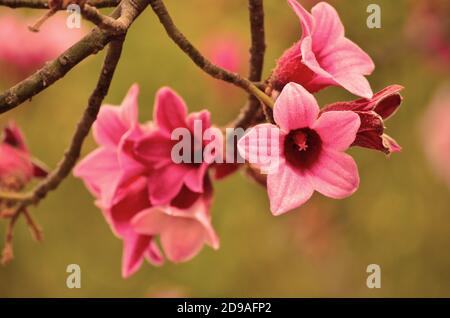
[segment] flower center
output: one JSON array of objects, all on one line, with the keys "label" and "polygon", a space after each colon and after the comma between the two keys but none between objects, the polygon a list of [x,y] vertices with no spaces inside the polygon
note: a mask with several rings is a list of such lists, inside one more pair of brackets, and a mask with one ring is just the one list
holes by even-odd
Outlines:
[{"label": "flower center", "polygon": [[309,128],[303,128],[291,131],[286,137],[284,145],[284,151],[285,157],[290,164],[295,167],[303,170],[311,167],[313,163],[317,160],[320,154],[322,147],[322,142],[319,135],[313,130]]}]

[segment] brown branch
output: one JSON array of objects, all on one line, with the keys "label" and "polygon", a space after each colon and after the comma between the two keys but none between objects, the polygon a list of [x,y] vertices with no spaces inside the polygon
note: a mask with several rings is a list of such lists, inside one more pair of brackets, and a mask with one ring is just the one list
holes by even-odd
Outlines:
[{"label": "brown branch", "polygon": [[[4,6],[12,8],[22,8],[43,9],[49,9],[48,0],[0,0],[0,6]],[[94,7],[99,8],[116,7],[120,2],[120,0],[88,0],[88,4]],[[60,10],[65,10],[65,8],[61,7]]]},{"label": "brown branch", "polygon": [[[265,40],[264,13],[263,0],[249,0],[248,2],[250,22],[251,36],[250,61],[250,66],[249,79],[254,82],[258,82],[261,81],[263,69],[265,52],[266,47]],[[246,129],[258,122],[264,120],[264,116],[265,112],[262,111],[260,101],[251,94],[247,103],[241,111],[237,118],[232,122],[231,127]],[[262,105],[263,109],[265,106],[263,103]]]},{"label": "brown branch", "polygon": [[40,230],[28,214],[26,210],[28,206],[36,204],[45,197],[51,191],[57,188],[62,181],[68,176],[80,156],[82,145],[89,132],[92,125],[96,119],[103,100],[107,94],[116,68],[121,55],[124,36],[113,40],[110,44],[96,87],[90,97],[87,106],[74,134],[70,145],[66,151],[63,158],[58,165],[56,169],[52,172],[28,194],[18,202],[15,211],[11,217],[7,232],[5,247],[2,259],[4,263],[12,259],[12,252],[13,227],[21,213],[24,213],[28,224],[36,237],[40,239]]},{"label": "brown branch", "polygon": [[261,81],[263,69],[265,52],[266,48],[265,40],[264,13],[263,0],[249,0],[249,12],[250,16],[251,36],[251,40],[252,44],[250,50],[251,57],[250,58],[250,70],[249,79],[254,82],[258,82]]},{"label": "brown branch", "polygon": [[250,94],[255,96],[265,104],[271,107],[273,106],[273,101],[252,82],[236,73],[233,73],[219,67],[211,62],[202,55],[198,49],[194,47],[194,46],[175,25],[166,8],[162,0],[149,0],[150,5],[165,29],[168,35],[186,55],[188,55],[193,62],[206,73],[215,78],[232,84],[245,90]]},{"label": "brown branch", "polygon": [[103,29],[108,29],[114,32],[119,33],[124,31],[124,25],[117,20],[111,17],[101,14],[99,10],[95,7],[85,3],[81,11],[82,15],[85,19],[90,21],[99,27]]},{"label": "brown branch", "polygon": [[[48,63],[39,70],[21,82],[11,88],[0,94],[0,114],[10,110],[18,106],[25,101],[31,98],[45,89],[61,78],[66,74],[75,66],[90,55],[95,54],[103,49],[111,40],[120,35],[120,33],[116,33],[109,30],[102,30],[96,26],[91,32],[53,61]],[[127,30],[133,22],[147,6],[147,0],[125,0],[114,11],[110,16],[114,18],[120,17],[117,19],[123,26],[123,30]]]}]

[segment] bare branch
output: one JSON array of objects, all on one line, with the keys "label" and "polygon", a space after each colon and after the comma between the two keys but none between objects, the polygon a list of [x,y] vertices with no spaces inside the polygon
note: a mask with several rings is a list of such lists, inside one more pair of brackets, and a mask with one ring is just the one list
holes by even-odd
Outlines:
[{"label": "bare branch", "polygon": [[[249,0],[248,2],[251,34],[250,63],[250,68],[249,79],[254,82],[258,82],[261,81],[263,69],[265,52],[266,47],[265,40],[264,13],[263,0]],[[264,120],[266,112],[262,112],[260,101],[251,94],[248,101],[237,117],[231,125],[233,127],[246,129],[260,121]],[[262,107],[265,107],[263,103]]]},{"label": "bare branch", "polygon": [[[49,9],[48,0],[0,0],[0,6],[4,6],[12,8],[22,8],[43,9]],[[94,7],[99,8],[116,7],[120,2],[120,0],[88,0],[88,4]],[[60,10],[65,10],[65,8],[61,7]]]},{"label": "bare branch", "polygon": [[[31,98],[45,89],[61,78],[75,66],[90,55],[95,54],[101,50],[115,37],[121,34],[113,32],[110,30],[103,30],[97,27],[92,30],[91,32],[53,61],[48,63],[39,70],[21,82],[11,88],[0,94],[0,114],[12,109],[18,106],[25,101]],[[147,6],[147,0],[126,0],[119,5],[110,16],[114,18],[120,17],[116,20],[123,25],[123,30],[128,29],[133,22]],[[122,14],[119,13],[122,9]]]},{"label": "bare branch", "polygon": [[177,28],[169,14],[162,0],[149,0],[150,5],[164,27],[168,35],[177,45],[183,52],[187,54],[196,65],[211,76],[219,80],[228,82],[245,90],[250,94],[255,96],[265,104],[271,107],[273,106],[273,101],[253,83],[249,80],[235,73],[232,73],[215,65],[203,56],[198,49],[194,47],[192,43],[185,37],[181,31]]},{"label": "bare branch", "polygon": [[263,0],[249,0],[249,12],[250,16],[251,36],[251,40],[252,44],[250,50],[251,57],[250,58],[250,73],[249,78],[252,82],[256,82],[261,81],[263,69],[265,52],[266,48],[265,40],[264,13]]}]

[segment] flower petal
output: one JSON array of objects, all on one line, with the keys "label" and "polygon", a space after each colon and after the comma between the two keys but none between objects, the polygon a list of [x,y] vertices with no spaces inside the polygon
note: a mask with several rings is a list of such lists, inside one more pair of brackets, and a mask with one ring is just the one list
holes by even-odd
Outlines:
[{"label": "flower petal", "polygon": [[158,167],[172,162],[171,157],[171,153],[173,148],[174,142],[165,136],[158,130],[153,130],[140,139],[137,143],[135,147],[135,151],[138,158],[148,164],[155,165],[156,169]]},{"label": "flower petal", "polygon": [[109,147],[116,147],[120,142],[122,136],[126,133],[129,128],[128,124],[123,121],[121,116],[119,107],[107,105],[101,106],[101,108],[96,121],[94,123],[93,128],[93,132],[94,138],[97,143],[102,146]]},{"label": "flower petal", "polygon": [[359,116],[355,113],[350,111],[330,111],[322,114],[312,127],[320,136],[323,146],[324,147],[340,151],[346,151],[354,141],[361,123]]},{"label": "flower petal", "polygon": [[206,234],[202,225],[197,221],[188,218],[174,217],[171,221],[170,225],[161,235],[161,244],[168,259],[173,262],[183,262],[192,259],[202,248],[205,242]]},{"label": "flower petal", "polygon": [[300,85],[295,83],[289,83],[284,88],[275,103],[274,112],[274,117],[275,121],[284,131],[289,132],[289,131],[301,128],[310,127],[317,118],[319,111],[319,107],[314,97]]},{"label": "flower petal", "polygon": [[314,26],[314,19],[312,15],[301,5],[295,0],[288,0],[289,5],[290,5],[296,14],[299,18],[302,26],[302,38],[303,38],[310,35],[313,30]]},{"label": "flower petal", "polygon": [[352,195],[357,189],[359,185],[359,177],[357,165],[352,157],[345,153],[327,149],[323,149],[317,163],[312,167],[308,173],[310,178],[310,182],[315,190],[328,197],[336,199],[341,199]]},{"label": "flower petal", "polygon": [[308,176],[298,171],[294,171],[292,167],[288,164],[281,164],[277,172],[268,175],[267,180],[268,193],[270,201],[270,208],[273,215],[280,215],[300,206],[310,199],[314,191],[308,179]]},{"label": "flower petal", "polygon": [[185,176],[191,170],[183,165],[185,164],[171,164],[155,170],[149,174],[148,183],[149,194],[152,205],[165,205],[169,203],[180,191],[183,185]]},{"label": "flower petal", "polygon": [[280,144],[283,132],[276,126],[271,124],[260,124],[250,129],[238,142],[238,148],[240,155],[250,163],[254,165],[268,173],[270,171],[277,168],[279,161],[281,150]]},{"label": "flower petal", "polygon": [[134,230],[138,233],[144,235],[157,235],[163,232],[170,224],[172,217],[166,214],[163,208],[159,207],[155,207],[143,211],[138,214],[132,219],[131,223]]},{"label": "flower petal", "polygon": [[172,89],[166,87],[159,90],[156,95],[155,105],[153,118],[154,118],[156,124],[159,128],[161,132],[170,138],[171,135],[174,129],[186,126],[187,106],[181,97],[176,94]]},{"label": "flower petal", "polygon": [[138,270],[142,263],[152,238],[151,236],[140,235],[130,231],[124,239],[124,247],[122,259],[122,275],[125,279],[132,275]]},{"label": "flower petal", "polygon": [[333,45],[336,41],[344,36],[344,27],[340,19],[338,14],[334,8],[329,4],[324,2],[320,2],[312,8],[311,12],[315,22],[315,25],[312,37],[314,38],[314,51],[321,51],[324,47]]},{"label": "flower petal", "polygon": [[110,191],[108,190],[115,185],[120,176],[120,166],[117,158],[117,154],[115,150],[110,148],[98,148],[85,157],[75,168],[73,172],[74,176],[82,179],[92,194],[98,198],[103,194]]}]

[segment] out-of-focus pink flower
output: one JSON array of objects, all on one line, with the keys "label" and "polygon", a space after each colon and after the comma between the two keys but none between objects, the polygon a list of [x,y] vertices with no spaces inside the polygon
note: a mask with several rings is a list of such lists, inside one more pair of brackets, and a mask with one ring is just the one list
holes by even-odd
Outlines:
[{"label": "out-of-focus pink flower", "polygon": [[214,64],[229,71],[234,72],[239,72],[242,70],[245,53],[245,50],[243,45],[239,39],[238,35],[220,34],[215,33],[214,36],[205,40],[203,45],[205,54],[210,60]]},{"label": "out-of-focus pink flower", "polygon": [[448,84],[438,90],[428,108],[423,121],[421,135],[424,136],[423,142],[425,151],[437,175],[438,175],[447,183],[450,189],[450,92],[450,87]]},{"label": "out-of-focus pink flower", "polygon": [[205,193],[196,199],[193,204],[174,206],[178,202],[186,199],[181,196],[169,206],[152,207],[143,211],[134,217],[132,221],[133,226],[136,232],[145,235],[154,236],[159,235],[164,252],[168,259],[173,262],[184,262],[193,258],[202,248],[204,244],[208,244],[215,249],[219,249],[219,240],[211,224],[211,220],[209,212],[212,195],[212,188],[209,181],[205,185]]},{"label": "out-of-focus pink flower", "polygon": [[418,0],[411,2],[412,10],[406,25],[406,34],[411,44],[418,50],[428,57],[427,61],[434,64],[441,69],[443,65],[447,71],[450,67],[450,20],[447,13],[450,12],[450,2],[446,0]]},{"label": "out-of-focus pink flower", "polygon": [[[193,215],[199,218],[208,229],[212,231],[209,213],[212,190],[208,174],[203,170],[199,172],[204,180],[198,181],[202,188],[197,187],[195,192],[184,183],[164,203],[158,202],[158,208],[152,198],[152,192],[155,186],[150,181],[162,186],[166,179],[155,179],[154,175],[158,169],[165,167],[166,161],[142,161],[135,151],[139,140],[146,139],[148,143],[148,137],[157,131],[169,138],[173,127],[169,125],[172,119],[179,114],[172,113],[170,108],[155,110],[158,126],[151,123],[143,124],[138,123],[138,85],[132,86],[120,107],[106,105],[102,107],[94,126],[94,138],[100,146],[80,162],[74,170],[74,175],[82,179],[88,188],[95,197],[97,206],[101,209],[107,221],[116,235],[123,240],[124,246],[122,265],[122,277],[128,277],[137,271],[145,259],[155,265],[162,265],[164,257],[154,239],[154,235],[148,233],[142,230],[137,232],[131,221],[140,213],[156,210],[173,210],[180,214]],[[163,245],[168,258],[175,261],[182,261],[194,256],[199,250],[198,246],[188,251],[189,255],[173,254],[174,250],[166,246],[167,240]],[[146,145],[158,153],[164,153],[160,143]],[[183,234],[197,235],[195,226],[188,228],[194,232],[183,230]],[[211,243],[212,247],[217,247],[217,240]],[[156,222],[153,226],[163,226]],[[176,231],[172,235],[179,235]],[[188,119],[185,123],[191,123]]]},{"label": "out-of-focus pink flower", "polygon": [[2,137],[0,141],[0,190],[13,191],[19,191],[23,189],[28,182],[30,182],[33,177],[38,178],[44,178],[47,174],[47,170],[45,166],[37,160],[31,157],[30,153],[25,143],[25,140],[22,133],[18,127],[14,122],[10,122],[4,129]]},{"label": "out-of-focus pink flower", "polygon": [[370,100],[363,99],[347,102],[339,102],[327,105],[321,110],[321,114],[331,111],[352,111],[358,114],[361,120],[361,125],[359,129],[355,140],[352,146],[358,146],[381,151],[387,154],[401,151],[401,148],[393,138],[384,133],[385,128],[384,121],[393,116],[400,106],[403,99],[399,92],[404,88],[399,85],[391,85],[378,92]]},{"label": "out-of-focus pink flower", "polygon": [[[352,157],[344,153],[354,141],[360,125],[359,116],[353,112],[347,111],[332,111],[324,113],[319,118],[319,107],[314,97],[300,85],[293,83],[288,83],[274,104],[274,120],[278,126],[270,124],[263,124],[255,126],[239,141],[238,146],[241,155],[247,160],[261,155],[261,145],[279,148],[274,150],[262,152],[263,155],[273,157],[269,161],[272,166],[269,170],[267,178],[267,184],[271,210],[274,215],[279,215],[302,205],[317,191],[326,196],[337,199],[348,197],[356,191],[359,185],[359,178],[357,166]],[[277,136],[276,130],[280,139],[274,141],[273,136]],[[276,161],[276,168],[272,165]],[[266,160],[260,160],[257,164]]]},{"label": "out-of-focus pink flower", "polygon": [[[154,128],[138,141],[136,148],[136,153],[143,163],[154,167],[153,171],[149,174],[148,183],[150,199],[154,205],[164,205],[169,203],[180,191],[183,185],[192,191],[198,193],[204,193],[204,185],[205,175],[210,164],[207,159],[203,157],[205,146],[215,139],[222,144],[222,133],[216,128],[211,128],[210,113],[206,110],[188,115],[185,103],[171,88],[163,88],[157,92],[154,110]],[[172,156],[172,150],[179,141],[172,138],[172,133],[177,129],[185,129],[191,141],[191,149],[188,162],[174,163]],[[208,130],[211,134],[210,139],[204,137],[204,133]]]},{"label": "out-of-focus pink flower", "polygon": [[369,83],[365,77],[373,72],[375,66],[370,57],[357,45],[345,37],[344,28],[338,14],[332,6],[326,3],[322,2],[312,8],[311,14],[304,9],[296,0],[288,0],[301,22],[303,33],[300,41],[296,43],[281,56],[271,78],[271,85],[276,91],[281,91],[284,86],[290,82],[299,83],[312,93],[320,90],[328,86],[341,86],[355,95],[370,99],[373,94]]},{"label": "out-of-focus pink flower", "polygon": [[44,65],[44,63],[55,58],[79,40],[86,33],[83,28],[77,29],[78,28],[70,29],[66,26],[66,17],[63,13],[55,15],[46,22],[38,33],[32,32],[28,30],[28,26],[35,22],[36,17],[25,17],[18,14],[14,11],[2,11],[0,14],[0,68],[3,74],[2,77],[6,76],[4,71],[15,72],[11,77],[22,77],[27,75]]}]

